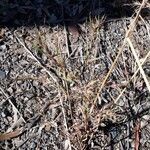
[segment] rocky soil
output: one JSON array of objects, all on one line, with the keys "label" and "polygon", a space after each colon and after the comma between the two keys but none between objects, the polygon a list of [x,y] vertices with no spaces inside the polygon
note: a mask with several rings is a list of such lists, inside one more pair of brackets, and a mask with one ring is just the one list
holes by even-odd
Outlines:
[{"label": "rocky soil", "polygon": [[[77,3],[72,3],[68,1],[64,10],[71,12],[69,17],[65,12],[63,17],[59,15],[58,9],[61,5],[57,2],[43,6],[50,6],[58,11],[50,14],[46,14],[46,21],[51,17],[57,21],[52,20],[53,25],[47,25],[52,22],[44,22],[40,19],[43,15],[41,10],[45,9],[44,12],[49,12],[50,7],[42,7],[43,2],[49,3],[46,1],[36,2],[30,7],[31,1],[27,1],[23,6],[21,2],[7,3],[6,12],[0,11],[1,16],[0,41],[0,148],[5,150],[10,149],[17,149],[21,150],[28,149],[57,150],[68,150],[72,149],[79,150],[83,149],[96,150],[107,150],[112,149],[117,150],[127,150],[136,149],[146,150],[150,149],[150,93],[145,78],[150,83],[150,20],[148,15],[149,9],[147,4],[143,9],[129,38],[139,59],[139,63],[143,63],[142,67],[145,77],[138,71],[138,66],[133,52],[127,41],[124,45],[123,50],[117,61],[113,70],[101,90],[101,86],[117,55],[123,44],[125,36],[130,24],[135,16],[132,9],[128,15],[124,8],[121,16],[116,15],[116,9],[121,7],[116,5],[112,7],[110,3],[106,1],[107,8],[104,3],[99,3],[95,0],[90,4],[95,9],[85,5],[85,0]],[[26,12],[35,8],[35,5],[41,6],[38,11],[37,17],[42,22],[36,23],[37,19],[30,17],[23,20],[22,15],[27,16]],[[76,17],[71,14],[72,7],[77,11],[82,10],[83,14],[78,23],[75,22]],[[9,6],[15,15],[12,18],[13,22],[5,20],[7,18]],[[94,13],[85,21],[85,15],[84,6],[88,11]],[[115,9],[113,16],[108,8]],[[5,0],[0,2],[0,6],[4,6]],[[19,10],[21,14],[17,17]],[[59,20],[66,19],[63,22]],[[59,19],[55,16],[61,17]],[[19,16],[21,18],[19,23]],[[32,22],[34,20],[36,24]]]}]

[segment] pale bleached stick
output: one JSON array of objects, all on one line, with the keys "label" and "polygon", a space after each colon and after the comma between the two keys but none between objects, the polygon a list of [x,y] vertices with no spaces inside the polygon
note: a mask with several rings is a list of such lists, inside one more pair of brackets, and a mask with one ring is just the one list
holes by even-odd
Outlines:
[{"label": "pale bleached stick", "polygon": [[68,38],[68,34],[65,22],[64,24],[64,32],[65,36],[66,48],[68,57],[68,59],[70,55],[69,50]]},{"label": "pale bleached stick", "polygon": [[[123,89],[119,95],[115,100],[114,103],[117,103],[118,101],[121,97],[125,91],[127,87],[127,86],[131,81],[137,74],[139,71],[139,67],[136,71],[127,83],[125,88]],[[149,51],[143,60],[141,64],[141,66],[142,66],[150,55],[150,51]]]},{"label": "pale bleached stick", "polygon": [[150,93],[150,86],[144,71],[142,67],[139,59],[136,53],[132,43],[130,39],[128,38],[127,37],[127,42],[128,42],[130,47],[135,59],[140,71],[141,75],[142,75],[146,85]]},{"label": "pale bleached stick", "polygon": [[[68,145],[67,150],[71,150],[72,149],[71,145],[71,141],[70,141],[68,129],[66,116],[65,113],[65,109],[63,103],[63,102],[60,91],[58,88],[58,93],[61,106],[62,110],[62,112],[64,119],[64,125],[66,130],[67,136]],[[66,95],[65,98],[66,100]]]}]

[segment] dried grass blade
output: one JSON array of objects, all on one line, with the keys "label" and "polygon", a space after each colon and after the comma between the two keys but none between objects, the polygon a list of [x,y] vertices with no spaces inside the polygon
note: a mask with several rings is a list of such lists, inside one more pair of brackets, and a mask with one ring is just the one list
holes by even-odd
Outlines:
[{"label": "dried grass blade", "polygon": [[127,42],[128,42],[132,52],[134,56],[140,71],[141,75],[142,75],[146,85],[150,93],[150,86],[148,80],[142,67],[139,59],[136,53],[132,43],[130,39],[128,38],[127,37]]},{"label": "dried grass blade", "polygon": [[135,128],[135,144],[134,142],[135,145],[134,150],[139,150],[140,144],[140,132],[141,128],[140,130],[141,126],[139,121],[138,121]]},{"label": "dried grass blade", "polygon": [[[58,88],[58,94],[61,106],[62,110],[62,113],[64,118],[64,122],[65,130],[67,131],[65,131],[67,135],[67,141],[66,139],[67,143],[67,150],[71,150],[72,149],[71,142],[69,136],[68,128],[67,123],[67,121],[65,113],[65,109],[63,104],[63,100],[61,96],[60,90]],[[66,95],[65,98],[66,100]]]},{"label": "dried grass blade", "polygon": [[20,128],[18,129],[17,129],[14,131],[7,133],[0,134],[0,141],[9,140],[9,139],[14,138],[18,136],[22,133],[23,129],[24,128]]}]

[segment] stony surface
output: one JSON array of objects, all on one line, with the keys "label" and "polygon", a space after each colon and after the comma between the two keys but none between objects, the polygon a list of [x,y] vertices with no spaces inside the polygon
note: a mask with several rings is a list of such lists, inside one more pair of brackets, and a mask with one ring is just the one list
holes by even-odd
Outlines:
[{"label": "stony surface", "polygon": [[[150,140],[149,126],[150,119],[149,115],[150,111],[150,94],[140,73],[137,74],[128,85],[126,85],[134,73],[138,68],[133,55],[128,45],[126,44],[120,57],[119,58],[114,70],[107,81],[102,91],[96,94],[103,80],[110,68],[118,52],[118,48],[122,46],[126,31],[131,21],[131,17],[123,17],[118,19],[110,18],[104,21],[100,18],[81,24],[66,24],[66,26],[57,26],[53,27],[47,26],[29,27],[25,26],[14,28],[0,28],[0,122],[1,133],[8,133],[23,128],[22,134],[14,138],[2,141],[0,144],[0,149],[24,149],[65,150],[69,145],[68,139],[71,141],[72,149],[88,149],[93,150],[104,149],[134,149],[137,145],[138,135],[140,136],[139,149],[146,150],[150,148],[149,140]],[[138,21],[130,38],[141,62],[149,51],[150,47],[149,28],[150,30],[150,20],[144,17],[144,22],[141,20]],[[150,82],[150,61],[149,56],[143,66],[146,77]],[[93,112],[90,115],[90,110],[97,95],[97,102]],[[115,101],[125,86],[127,87],[124,93],[116,103]]]}]

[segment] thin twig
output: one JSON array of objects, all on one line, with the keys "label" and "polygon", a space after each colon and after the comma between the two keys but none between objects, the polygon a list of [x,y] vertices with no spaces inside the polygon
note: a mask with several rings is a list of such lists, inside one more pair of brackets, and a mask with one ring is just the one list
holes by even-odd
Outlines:
[{"label": "thin twig", "polygon": [[68,59],[70,55],[69,48],[70,44],[69,46],[69,41],[67,29],[65,22],[64,25],[64,31],[65,35],[66,47],[68,57]]}]

